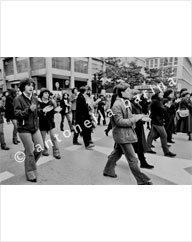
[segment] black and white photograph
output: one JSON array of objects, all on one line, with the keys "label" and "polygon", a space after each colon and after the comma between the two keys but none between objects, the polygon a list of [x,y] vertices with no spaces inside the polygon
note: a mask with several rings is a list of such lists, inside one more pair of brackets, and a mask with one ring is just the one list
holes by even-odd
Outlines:
[{"label": "black and white photograph", "polygon": [[2,184],[17,185],[32,184],[47,185],[136,185],[192,185],[192,155],[191,151],[192,145],[192,57],[186,57],[48,57],[1,57],[1,64],[0,123],[1,131],[1,169],[0,178]]},{"label": "black and white photograph", "polygon": [[0,242],[33,242],[37,241],[48,242],[80,241],[85,242],[98,241],[119,242],[192,242],[192,213],[192,54],[192,37],[191,32],[192,0],[72,0],[32,0],[1,0],[0,85]]}]

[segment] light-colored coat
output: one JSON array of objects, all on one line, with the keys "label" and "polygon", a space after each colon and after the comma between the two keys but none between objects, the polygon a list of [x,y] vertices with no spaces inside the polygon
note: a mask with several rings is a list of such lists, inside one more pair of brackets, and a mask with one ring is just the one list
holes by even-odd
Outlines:
[{"label": "light-colored coat", "polygon": [[137,142],[137,136],[134,129],[136,123],[136,119],[129,108],[126,107],[123,102],[120,98],[117,98],[111,110],[112,110],[112,114],[113,114],[111,118],[111,122],[113,130],[112,129],[113,135],[113,137],[116,143],[133,143]]}]

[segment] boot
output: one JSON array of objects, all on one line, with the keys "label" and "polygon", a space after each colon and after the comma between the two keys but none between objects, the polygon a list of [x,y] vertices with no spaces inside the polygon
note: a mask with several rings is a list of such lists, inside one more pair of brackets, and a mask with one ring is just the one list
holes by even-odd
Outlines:
[{"label": "boot", "polygon": [[187,140],[192,141],[192,133],[189,133],[189,139]]},{"label": "boot", "polygon": [[150,165],[146,162],[142,164],[141,164],[140,168],[141,166],[141,168],[152,169],[155,167],[151,165]]}]

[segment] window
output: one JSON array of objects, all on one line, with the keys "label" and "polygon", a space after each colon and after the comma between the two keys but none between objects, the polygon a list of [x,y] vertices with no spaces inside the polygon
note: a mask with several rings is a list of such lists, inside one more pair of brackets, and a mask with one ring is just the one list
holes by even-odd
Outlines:
[{"label": "window", "polygon": [[9,58],[11,59],[6,59],[4,62],[5,74],[8,75],[13,75],[14,74],[13,63],[13,58]]},{"label": "window", "polygon": [[155,59],[155,66],[157,69],[158,65],[158,59]]},{"label": "window", "polygon": [[17,71],[19,73],[28,72],[29,68],[28,63],[28,59],[26,58],[22,58],[18,57],[17,59],[16,57],[16,61]]},{"label": "window", "polygon": [[160,58],[160,67],[164,66],[163,65],[164,59],[162,58]]},{"label": "window", "polygon": [[164,58],[164,66],[167,66],[168,64],[168,58]]},{"label": "window", "polygon": [[44,69],[45,67],[45,58],[43,57],[32,57],[30,58],[31,68],[33,70]]},{"label": "window", "polygon": [[178,63],[178,58],[176,56],[174,59],[174,65],[177,65]]},{"label": "window", "polygon": [[146,60],[146,67],[149,68],[149,60]]},{"label": "window", "polygon": [[153,59],[151,59],[150,62],[150,68],[154,67],[153,66]]},{"label": "window", "polygon": [[88,72],[88,62],[81,60],[75,59],[75,72],[78,72],[87,74]]},{"label": "window", "polygon": [[52,67],[56,69],[66,70],[70,70],[71,68],[71,59],[68,57],[64,58],[66,57],[62,57],[60,58],[52,58]]},{"label": "window", "polygon": [[169,65],[172,65],[173,61],[173,57],[170,57],[169,60]]}]

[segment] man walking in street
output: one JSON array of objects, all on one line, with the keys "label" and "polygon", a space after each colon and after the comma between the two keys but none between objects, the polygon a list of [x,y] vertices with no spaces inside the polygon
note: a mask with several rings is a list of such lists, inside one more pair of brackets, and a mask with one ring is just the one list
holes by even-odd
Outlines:
[{"label": "man walking in street", "polygon": [[158,138],[159,136],[161,140],[161,145],[165,156],[173,157],[177,155],[173,153],[169,150],[167,142],[167,134],[164,127],[164,119],[166,111],[166,109],[164,106],[162,102],[163,98],[163,92],[162,92],[157,88],[154,89],[155,94],[152,96],[151,111],[151,116],[150,114],[151,122],[151,129],[147,139],[147,144],[148,148],[147,152],[150,153],[155,153],[153,154],[157,153],[151,149],[152,144],[153,140]]}]

